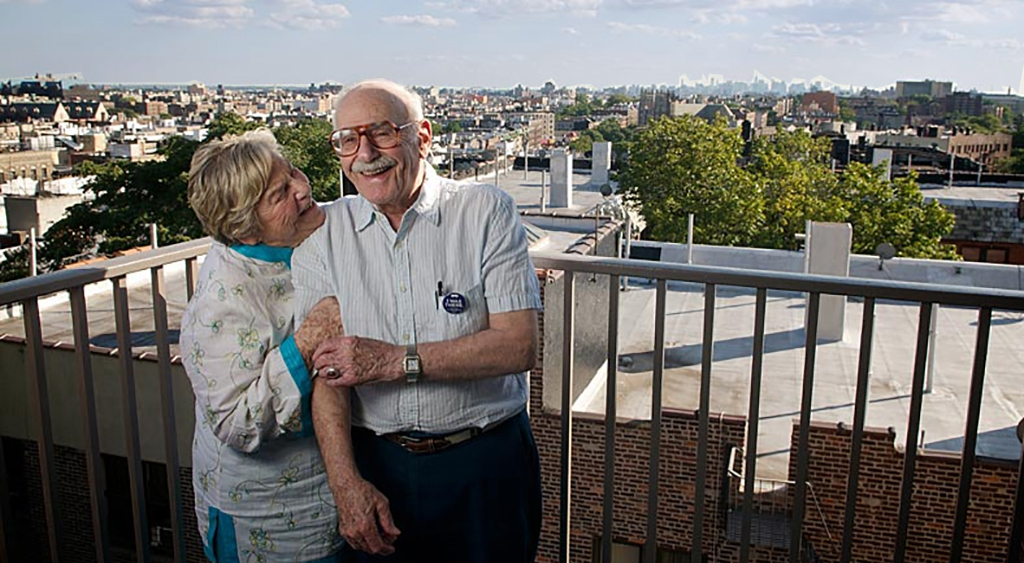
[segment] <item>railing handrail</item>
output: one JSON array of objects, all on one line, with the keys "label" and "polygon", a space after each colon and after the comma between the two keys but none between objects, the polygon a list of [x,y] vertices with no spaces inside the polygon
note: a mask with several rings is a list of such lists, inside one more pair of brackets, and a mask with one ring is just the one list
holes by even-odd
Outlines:
[{"label": "railing handrail", "polygon": [[193,258],[206,254],[212,242],[208,236],[203,238],[97,262],[86,266],[76,267],[0,284],[0,306],[16,303],[27,299],[36,298],[96,282],[120,277],[128,274]]},{"label": "railing handrail", "polygon": [[1018,291],[988,288],[947,286],[936,284],[868,279],[711,266],[658,262],[630,259],[610,258],[541,252],[530,253],[534,265],[542,269],[559,270],[698,283],[756,288],[761,287],[776,290],[867,297],[890,300],[935,303],[943,305],[978,307],[1017,311],[1024,311],[1024,291]]},{"label": "railing handrail", "polygon": [[[776,272],[736,268],[574,255],[545,252],[531,252],[531,258],[536,266],[547,269],[591,272],[600,274],[647,278],[662,278],[673,281],[703,283],[744,287],[765,287],[778,290],[870,297],[881,299],[936,303],[946,305],[978,307],[984,306],[1005,310],[1024,311],[1024,291],[971,287],[953,287],[935,284],[878,280],[796,273]],[[207,252],[212,241],[207,237],[103,261],[86,266],[68,269],[0,284],[0,306],[6,305],[151,268],[201,256]]]}]

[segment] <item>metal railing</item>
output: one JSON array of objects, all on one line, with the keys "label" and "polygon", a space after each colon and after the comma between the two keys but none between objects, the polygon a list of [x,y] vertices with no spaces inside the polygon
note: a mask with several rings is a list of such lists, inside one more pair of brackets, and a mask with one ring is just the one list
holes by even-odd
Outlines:
[{"label": "metal railing", "polygon": [[[897,563],[905,560],[929,341],[929,328],[935,305],[966,307],[978,309],[978,324],[964,438],[956,513],[950,549],[949,563],[959,563],[963,557],[964,534],[974,466],[983,386],[993,310],[1024,311],[1024,293],[998,290],[746,270],[552,254],[534,254],[533,261],[538,268],[564,271],[563,350],[572,351],[573,331],[574,278],[577,273],[609,275],[609,334],[606,390],[616,389],[618,341],[617,333],[619,277],[656,279],[656,291],[649,486],[644,563],[654,563],[657,544],[658,478],[660,430],[663,406],[661,398],[665,367],[665,314],[668,281],[704,284],[703,332],[694,524],[690,560],[697,563],[705,557],[702,532],[705,515],[705,484],[707,479],[711,375],[716,291],[720,285],[750,288],[756,291],[754,336],[744,477],[745,481],[740,563],[750,561],[750,533],[756,470],[759,409],[763,363],[767,290],[777,290],[807,293],[808,301],[796,473],[790,539],[790,562],[800,562],[808,486],[808,453],[821,295],[850,296],[864,298],[857,383],[840,561],[851,562],[861,453],[863,443],[876,302],[880,299],[920,303],[908,429],[896,540],[892,548]],[[570,561],[570,489],[572,449],[572,353],[564,354],[562,360],[562,472],[559,558]],[[603,563],[610,563],[615,508],[608,493],[613,490],[616,404],[614,392],[606,392],[605,471],[602,542]],[[1018,563],[1024,518],[1024,502],[1016,502],[1008,548],[1008,563]],[[1024,477],[1018,477],[1016,497],[1022,499]]]},{"label": "metal railing", "polygon": [[[137,558],[140,563],[151,562],[150,544],[140,447],[139,422],[129,314],[127,275],[150,270],[158,368],[174,557],[176,563],[186,562],[185,536],[172,382],[164,266],[185,261],[187,296],[191,296],[197,277],[197,258],[205,254],[210,246],[209,238],[172,246],[16,281],[0,285],[0,306],[21,305],[25,329],[26,356],[34,423],[38,443],[44,509],[47,524],[50,559],[53,563],[61,562],[64,537],[58,499],[54,446],[39,302],[42,297],[67,291],[71,310],[78,392],[85,439],[85,452],[96,559],[98,563],[112,561],[108,527],[105,476],[101,457],[85,291],[87,285],[110,280],[113,291],[125,434]],[[0,561],[10,561],[9,533],[11,520],[5,464],[0,458]]]},{"label": "metal railing", "polygon": [[[656,279],[655,331],[645,563],[652,563],[657,553],[658,473],[661,440],[662,392],[665,369],[665,319],[668,282],[690,282],[704,285],[703,335],[698,420],[698,441],[691,561],[704,560],[705,486],[708,478],[709,422],[716,292],[719,286],[738,286],[756,290],[754,341],[744,478],[741,562],[749,562],[749,537],[757,459],[757,425],[763,363],[767,291],[778,290],[808,293],[808,314],[805,334],[802,391],[790,539],[790,562],[800,561],[807,495],[809,436],[820,298],[824,294],[862,297],[864,302],[852,443],[842,542],[842,562],[851,561],[860,451],[863,439],[875,302],[880,299],[916,302],[920,307],[897,535],[893,549],[896,563],[904,560],[917,452],[930,325],[934,304],[977,308],[978,325],[950,562],[958,563],[962,557],[988,345],[993,310],[1024,311],[1024,293],[877,281],[552,254],[533,254],[536,267],[564,272],[562,383],[559,559],[570,561],[572,441],[572,393],[575,273],[610,276],[607,379],[606,389],[615,389],[618,361],[619,284],[621,277]],[[208,250],[210,242],[205,239],[0,285],[0,306],[21,304],[25,326],[27,367],[42,476],[42,486],[52,562],[60,561],[63,534],[56,496],[54,450],[38,300],[51,293],[66,292],[70,295],[81,414],[86,437],[85,445],[97,562],[111,561],[99,444],[84,289],[87,284],[109,280],[113,286],[129,468],[138,562],[151,561],[142,477],[126,276],[133,272],[151,270],[153,302],[175,562],[186,561],[172,393],[163,267],[184,260],[188,296],[196,285],[196,259]],[[616,393],[608,392],[606,402],[602,552],[606,563],[610,561],[614,522]],[[0,458],[0,560],[9,561],[11,515],[4,461]],[[1018,563],[1024,518],[1024,479],[1018,477],[1008,562]]]}]

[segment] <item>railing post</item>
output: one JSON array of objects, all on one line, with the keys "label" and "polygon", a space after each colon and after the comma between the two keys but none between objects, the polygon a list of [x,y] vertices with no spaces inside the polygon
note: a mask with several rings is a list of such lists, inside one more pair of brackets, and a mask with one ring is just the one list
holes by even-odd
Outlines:
[{"label": "railing post", "polygon": [[667,281],[662,278],[657,280],[656,290],[654,360],[652,384],[652,394],[650,459],[648,489],[647,535],[643,552],[644,563],[652,563],[656,562],[657,546],[657,525],[660,452],[662,417],[662,398],[665,362],[665,326],[667,291]]},{"label": "railing post", "polygon": [[102,563],[109,560],[109,539],[107,519],[106,483],[105,472],[101,456],[90,348],[86,301],[83,286],[77,286],[69,290],[72,317],[80,406],[84,424],[84,436],[87,471],[90,483],[90,503],[97,562]]},{"label": "railing post", "polygon": [[27,348],[26,361],[30,384],[31,402],[33,410],[42,483],[44,507],[48,531],[50,558],[53,563],[59,562],[63,536],[63,525],[58,503],[54,445],[53,441],[47,378],[45,373],[44,354],[38,302],[37,298],[31,298],[23,302],[23,310]]},{"label": "railing post", "polygon": [[150,559],[149,530],[142,466],[137,404],[131,338],[131,327],[127,281],[123,275],[112,279],[115,309],[116,331],[118,346],[118,360],[121,370],[122,400],[127,457],[134,524],[136,551],[136,560],[140,563],[148,563]]},{"label": "railing post", "polygon": [[176,423],[167,312],[166,289],[163,266],[151,268],[151,278],[154,318],[154,326],[155,338],[158,355],[158,371],[164,435],[165,452],[174,553],[176,563],[185,563],[186,555],[185,535],[178,451]]},{"label": "railing post", "polygon": [[875,298],[869,297],[864,299],[857,383],[853,427],[853,438],[851,448],[845,511],[844,532],[841,559],[842,563],[849,563],[852,559],[853,540],[856,509],[856,497],[858,489],[861,450],[865,423],[873,338]]},{"label": "railing post", "polygon": [[714,326],[716,291],[716,284],[705,284],[703,334],[701,368],[701,382],[698,418],[699,419],[697,468],[696,472],[695,505],[693,540],[691,550],[691,563],[703,563],[703,530],[709,431],[711,373],[714,345]]},{"label": "railing post", "polygon": [[608,339],[605,418],[604,487],[602,549],[602,563],[611,563],[614,514],[614,479],[615,457],[615,437],[617,410],[616,400],[617,388],[618,338],[619,298],[619,276],[613,274],[609,279]]},{"label": "railing post", "polygon": [[573,392],[574,320],[575,301],[574,290],[574,271],[564,270],[563,316],[561,413],[562,437],[561,444],[560,525],[559,540],[560,544],[559,559],[564,563],[571,561],[571,497],[572,437],[573,418],[572,413]]},{"label": "railing post", "polygon": [[756,294],[755,317],[750,397],[748,411],[746,447],[744,451],[744,495],[741,531],[740,562],[745,563],[749,561],[750,543],[753,509],[753,500],[755,489],[757,451],[760,415],[760,399],[763,364],[767,293],[766,288],[758,288]]},{"label": "railing post", "polygon": [[809,296],[805,335],[805,353],[797,453],[797,464],[790,543],[790,563],[799,563],[802,549],[803,522],[805,517],[808,482],[810,420],[812,407],[815,370],[818,322],[821,294],[812,292]]},{"label": "railing post", "polygon": [[904,459],[904,471],[901,492],[900,508],[897,523],[897,534],[894,549],[894,563],[903,563],[905,559],[906,544],[908,535],[910,511],[912,503],[913,485],[916,463],[922,406],[924,393],[928,391],[925,381],[931,378],[927,374],[933,368],[934,347],[934,331],[936,304],[924,302],[920,306],[916,353],[911,391],[911,402],[906,439]]},{"label": "railing post", "polygon": [[9,547],[7,539],[8,530],[12,522],[8,481],[4,451],[2,438],[0,438],[0,563],[12,563],[13,559],[9,551]]},{"label": "railing post", "polygon": [[186,287],[186,295],[188,300],[191,300],[196,288],[198,277],[198,262],[196,257],[185,259]]},{"label": "railing post", "polygon": [[950,554],[950,563],[960,563],[962,556],[963,543],[967,524],[967,517],[970,501],[970,494],[975,461],[978,429],[979,423],[992,316],[992,308],[983,306],[979,312],[976,343],[969,395],[967,418],[964,434],[964,443],[961,461],[960,481]]}]

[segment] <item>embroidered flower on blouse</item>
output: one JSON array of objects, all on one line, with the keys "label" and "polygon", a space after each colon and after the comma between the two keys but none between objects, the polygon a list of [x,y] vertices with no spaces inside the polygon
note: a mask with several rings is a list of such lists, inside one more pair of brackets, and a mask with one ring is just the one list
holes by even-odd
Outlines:
[{"label": "embroidered flower on blouse", "polygon": [[287,291],[286,285],[284,279],[274,279],[268,291],[269,295],[271,299],[279,300],[284,297]]},{"label": "embroidered flower on blouse", "polygon": [[250,327],[238,329],[238,345],[244,350],[249,350],[256,349],[260,346],[259,338],[260,338],[258,329]]}]

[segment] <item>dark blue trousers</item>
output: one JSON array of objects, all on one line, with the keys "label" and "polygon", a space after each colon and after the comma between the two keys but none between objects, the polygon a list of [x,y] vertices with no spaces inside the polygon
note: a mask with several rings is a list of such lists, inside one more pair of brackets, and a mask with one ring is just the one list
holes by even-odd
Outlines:
[{"label": "dark blue trousers", "polygon": [[396,444],[363,429],[353,429],[353,445],[359,471],[388,498],[395,523],[402,532],[395,544],[396,553],[387,557],[374,557],[345,546],[342,561],[362,563],[532,563],[535,558],[541,522],[541,495],[539,458],[525,411],[492,429],[470,440],[433,454],[413,454]]}]

